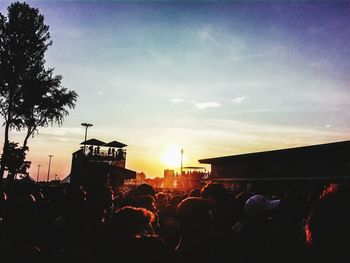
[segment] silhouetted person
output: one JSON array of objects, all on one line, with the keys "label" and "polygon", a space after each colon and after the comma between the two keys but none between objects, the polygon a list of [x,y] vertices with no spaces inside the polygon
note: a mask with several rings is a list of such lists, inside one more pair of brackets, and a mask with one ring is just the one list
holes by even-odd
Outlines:
[{"label": "silhouetted person", "polygon": [[54,227],[55,239],[51,240],[55,242],[54,245],[59,248],[70,250],[79,250],[83,247],[84,239],[84,235],[86,223],[86,194],[84,190],[79,186],[71,185],[67,190],[63,198],[63,212],[61,216],[57,218],[54,222]]},{"label": "silhouetted person", "polygon": [[153,234],[153,230],[151,224],[154,220],[154,214],[151,212],[143,208],[137,208],[129,206],[125,206],[115,212],[107,223],[103,238],[100,241],[98,262],[107,262],[114,258],[116,262],[139,262],[134,260],[135,256],[143,256],[135,248],[137,241],[136,239],[144,235]]},{"label": "silhouetted person", "polygon": [[176,257],[174,251],[168,248],[162,239],[157,236],[151,235],[141,235],[143,236],[136,237],[133,243],[133,249],[136,253],[131,252],[127,257],[128,262],[133,262],[137,263],[141,262],[148,263],[177,263]]},{"label": "silhouetted person", "polygon": [[147,184],[142,184],[138,185],[134,192],[134,195],[137,196],[146,195],[150,195],[154,197],[155,197],[155,191],[151,185]]},{"label": "silhouetted person", "polygon": [[247,263],[264,262],[268,262],[267,258],[271,249],[273,249],[271,240],[274,234],[273,223],[270,219],[273,211],[279,207],[280,200],[270,200],[261,195],[254,195],[247,200],[244,207],[245,220],[234,225],[233,230],[239,234],[239,240],[240,250],[242,253],[241,258],[241,262]]},{"label": "silhouetted person", "polygon": [[348,242],[350,235],[350,209],[349,205],[350,195],[350,190],[348,186],[330,185],[323,194],[321,198],[311,212],[307,223],[306,232],[307,240],[311,247],[315,263],[326,262],[348,262],[350,258],[349,253],[349,242]]},{"label": "silhouetted person", "polygon": [[118,210],[111,218],[109,225],[109,229],[112,235],[116,237],[127,238],[133,237],[137,235],[148,234],[153,234],[153,232],[151,224],[154,220],[154,214],[146,209],[142,208],[138,208],[129,206],[127,206]]},{"label": "silhouetted person", "polygon": [[167,207],[159,211],[159,233],[163,240],[165,241],[169,248],[175,250],[179,242],[180,236],[180,235],[177,223],[176,213],[176,209],[172,209],[170,208],[172,207],[168,206]]},{"label": "silhouetted person", "polygon": [[235,249],[234,251],[235,245],[231,236],[226,236],[218,235],[212,231],[211,222],[210,207],[208,201],[202,198],[190,197],[183,200],[179,205],[177,210],[178,222],[181,238],[178,246],[176,250],[180,263],[195,262],[200,262],[204,263],[208,262],[224,262],[228,259],[232,262],[236,262],[236,258],[234,257]]},{"label": "silhouetted person", "polygon": [[153,196],[149,195],[139,195],[141,196],[136,196],[132,199],[131,204],[131,205],[135,207],[139,207],[144,208],[156,214],[157,210],[155,199]]},{"label": "silhouetted person", "polygon": [[176,251],[178,255],[180,263],[195,262],[206,262],[207,255],[209,243],[208,244],[209,238],[210,224],[209,205],[206,200],[199,198],[191,197],[183,200],[179,205],[177,209],[177,214],[178,222],[180,233],[181,238]]},{"label": "silhouetted person", "polygon": [[89,153],[88,153],[90,156],[93,155],[93,146],[91,146],[93,145],[89,146],[88,150],[89,148]]},{"label": "silhouetted person", "polygon": [[37,207],[36,201],[30,190],[28,185],[15,182],[8,186],[6,196],[2,197],[6,200],[6,204],[2,222],[2,226],[5,233],[1,233],[0,248],[0,257],[2,262],[22,262],[24,259],[32,262],[41,262],[43,256],[38,244],[35,234],[35,227]]},{"label": "silhouetted person", "polygon": [[115,157],[115,149],[113,147],[111,151],[112,152],[112,156]]},{"label": "silhouetted person", "polygon": [[193,189],[192,189],[188,196],[189,197],[200,197],[201,195],[201,190],[197,188]]},{"label": "silhouetted person", "polygon": [[221,184],[215,183],[210,183],[202,188],[201,193],[201,197],[207,200],[209,204],[210,208],[210,212],[212,216],[213,226],[215,231],[221,231],[226,232],[231,228],[234,223],[234,219],[232,203],[228,190],[224,188]]},{"label": "silhouetted person", "polygon": [[123,157],[123,150],[122,149],[118,149],[116,155],[117,153],[117,157],[120,159],[124,158]]},{"label": "silhouetted person", "polygon": [[161,211],[165,209],[168,205],[168,198],[166,194],[162,192],[160,192],[156,194],[156,201],[158,210]]}]

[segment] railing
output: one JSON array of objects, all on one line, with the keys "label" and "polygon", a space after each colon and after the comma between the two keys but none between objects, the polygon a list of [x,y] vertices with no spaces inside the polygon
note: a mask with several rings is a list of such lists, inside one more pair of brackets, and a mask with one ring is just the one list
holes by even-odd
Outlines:
[{"label": "railing", "polygon": [[125,160],[126,158],[126,150],[110,151],[105,150],[99,151],[93,150],[95,151],[87,150],[85,154],[84,155],[92,159],[101,160],[111,160],[109,161],[118,160]]}]

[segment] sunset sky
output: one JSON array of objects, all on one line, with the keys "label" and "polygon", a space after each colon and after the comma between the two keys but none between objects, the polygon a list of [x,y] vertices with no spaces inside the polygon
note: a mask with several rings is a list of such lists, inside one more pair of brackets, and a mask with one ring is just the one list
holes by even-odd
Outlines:
[{"label": "sunset sky", "polygon": [[[94,124],[88,131],[88,138],[96,138],[106,142],[116,140],[127,144],[127,168],[139,172],[144,171],[148,177],[162,176],[165,168],[179,169],[180,148],[184,148],[184,166],[198,166],[198,159],[297,146],[309,145],[350,139],[350,2],[328,2],[310,3],[299,1],[220,2],[126,1],[108,1],[100,3],[96,1],[27,1],[30,5],[39,8],[49,26],[53,44],[46,53],[47,67],[55,67],[55,73],[63,75],[63,85],[79,94],[76,108],[71,111],[63,126],[40,129],[40,133],[29,141],[30,152],[27,158],[32,161],[31,175],[36,179],[37,165],[41,164],[40,176],[44,180],[47,175],[49,154],[53,154],[51,166],[51,176],[58,175],[61,179],[70,173],[71,153],[79,148],[79,143],[84,140],[84,129],[80,124],[85,121]],[[0,0],[0,13],[7,14],[6,9],[10,2]],[[22,141],[20,133],[11,132],[11,141]],[[3,143],[3,130],[1,130],[0,142]]]}]

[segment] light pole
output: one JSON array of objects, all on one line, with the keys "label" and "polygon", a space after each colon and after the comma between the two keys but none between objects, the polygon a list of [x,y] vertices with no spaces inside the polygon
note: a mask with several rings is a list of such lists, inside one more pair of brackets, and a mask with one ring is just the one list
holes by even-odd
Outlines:
[{"label": "light pole", "polygon": [[84,147],[84,155],[86,151],[86,147],[87,133],[87,129],[92,126],[94,125],[90,123],[81,123],[81,125],[85,127],[85,132]]},{"label": "light pole", "polygon": [[182,177],[183,169],[183,155],[184,151],[185,150],[181,149],[181,175]]},{"label": "light pole", "polygon": [[51,158],[54,156],[52,155],[48,155],[49,159],[48,173],[47,178],[47,182],[49,182],[50,167],[51,165]]},{"label": "light pole", "polygon": [[37,174],[37,183],[39,180],[39,173],[41,165],[37,165],[38,169]]}]

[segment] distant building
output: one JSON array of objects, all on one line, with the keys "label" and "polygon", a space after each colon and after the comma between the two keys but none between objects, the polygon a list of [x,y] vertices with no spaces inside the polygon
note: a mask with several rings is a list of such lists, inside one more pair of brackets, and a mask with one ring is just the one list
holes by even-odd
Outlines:
[{"label": "distant building", "polygon": [[205,181],[207,178],[208,173],[206,171],[205,167],[187,166],[183,168],[183,172],[177,176],[176,181],[176,186],[179,188],[191,189],[196,188],[201,188],[205,185]]},{"label": "distant building", "polygon": [[108,183],[113,187],[117,187],[124,184],[124,180],[136,179],[136,172],[125,168],[126,160],[126,150],[122,148],[128,146],[116,141],[109,142],[108,144],[96,139],[91,139],[81,143],[84,146],[80,149],[72,154],[72,163],[70,177],[70,183],[76,184],[87,185],[100,183],[103,184]]},{"label": "distant building", "polygon": [[163,187],[168,188],[172,188],[174,187],[174,183],[175,175],[174,170],[171,170],[167,169],[165,170],[164,171],[164,183]]},{"label": "distant building", "polygon": [[146,178],[146,176],[144,172],[139,172],[141,173],[136,173],[136,183],[139,184],[144,183]]},{"label": "distant building", "polygon": [[236,155],[198,160],[199,162],[211,165],[211,172],[210,179],[224,180],[228,179],[234,181],[254,181],[309,180],[346,180],[350,179],[350,141],[344,141],[332,143],[277,150]]},{"label": "distant building", "polygon": [[147,178],[145,179],[145,183],[150,185],[155,188],[161,188],[163,186],[164,182],[163,178],[156,177],[154,178]]}]

